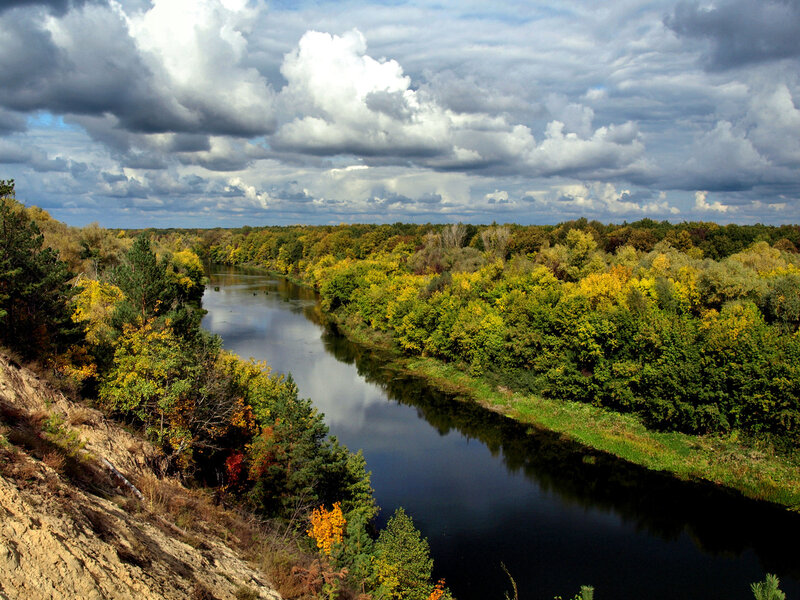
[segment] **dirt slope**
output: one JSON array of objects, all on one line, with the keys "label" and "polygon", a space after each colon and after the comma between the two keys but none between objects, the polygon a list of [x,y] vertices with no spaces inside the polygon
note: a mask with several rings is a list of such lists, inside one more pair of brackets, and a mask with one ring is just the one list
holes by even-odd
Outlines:
[{"label": "dirt slope", "polygon": [[187,506],[191,509],[191,494],[173,481],[164,486],[153,474],[153,466],[158,462],[155,450],[96,412],[72,403],[22,367],[0,353],[0,600],[170,598],[217,599],[248,598],[280,599],[266,575],[242,558],[219,537],[228,534],[219,528],[178,527],[153,508],[152,497],[137,501],[121,480],[112,473],[102,459],[106,459],[130,481],[153,483],[153,489],[179,496],[185,493]]}]

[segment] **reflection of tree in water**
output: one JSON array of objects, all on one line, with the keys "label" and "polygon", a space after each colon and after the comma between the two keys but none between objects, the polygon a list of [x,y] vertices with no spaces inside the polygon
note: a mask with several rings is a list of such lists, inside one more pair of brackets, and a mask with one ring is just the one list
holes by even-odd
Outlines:
[{"label": "reflection of tree in water", "polygon": [[392,400],[415,407],[420,415],[443,436],[454,429],[468,438],[482,441],[494,456],[500,456],[508,472],[522,472],[544,490],[556,494],[564,501],[574,505],[613,512],[642,530],[666,540],[674,540],[686,531],[700,549],[711,555],[738,556],[752,547],[765,570],[800,579],[800,516],[784,510],[750,500],[702,482],[684,482],[662,473],[651,471],[601,452],[590,450],[555,433],[532,428],[430,388],[420,379],[403,374],[387,366],[388,357],[352,343],[342,336],[329,330],[322,337],[326,350],[343,362],[355,365],[360,375],[370,382],[381,386]]}]

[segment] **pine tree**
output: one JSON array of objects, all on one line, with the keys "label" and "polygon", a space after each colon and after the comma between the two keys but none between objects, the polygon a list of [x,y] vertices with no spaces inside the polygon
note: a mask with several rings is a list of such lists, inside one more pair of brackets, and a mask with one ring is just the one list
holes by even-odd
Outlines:
[{"label": "pine tree", "polygon": [[14,180],[0,180],[0,324],[0,341],[14,348],[25,356],[31,357],[60,352],[75,336],[77,330],[70,318],[68,303],[74,292],[69,283],[73,276],[65,263],[59,260],[57,252],[49,248],[43,248],[43,236],[34,222],[30,219],[14,197]]},{"label": "pine tree", "polygon": [[428,543],[414,526],[413,522],[402,508],[398,508],[388,522],[386,528],[380,534],[375,544],[376,568],[380,585],[385,597],[400,600],[427,600],[433,588],[430,581],[433,566]]},{"label": "pine tree", "polygon": [[151,249],[147,234],[143,233],[136,238],[123,263],[113,271],[112,280],[125,294],[125,302],[118,310],[118,318],[129,322],[138,318],[143,322],[153,316],[166,312],[172,308],[175,294],[166,277],[166,268],[164,264],[160,264],[155,254]]},{"label": "pine tree", "polygon": [[773,574],[767,574],[764,581],[751,584],[751,589],[756,600],[785,600],[786,596],[784,592],[779,589],[779,580],[777,576]]}]

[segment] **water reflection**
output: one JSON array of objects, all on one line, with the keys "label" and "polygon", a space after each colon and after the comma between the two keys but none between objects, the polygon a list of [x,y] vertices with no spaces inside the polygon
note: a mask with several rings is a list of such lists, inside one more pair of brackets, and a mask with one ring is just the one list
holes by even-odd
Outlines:
[{"label": "water reflection", "polygon": [[203,303],[209,311],[203,325],[222,336],[225,346],[242,355],[266,360],[278,371],[292,371],[302,395],[312,397],[334,433],[352,449],[363,447],[384,519],[399,504],[405,507],[429,539],[438,568],[460,598],[501,598],[508,581],[499,566],[503,560],[517,580],[523,598],[549,598],[574,592],[583,582],[595,585],[602,598],[750,598],[749,583],[762,578],[765,571],[778,573],[790,598],[800,595],[799,519],[700,484],[684,483],[581,448],[549,432],[532,432],[516,423],[426,388],[420,381],[387,368],[382,358],[323,327],[313,292],[260,274],[229,270],[215,274]]},{"label": "water reflection", "polygon": [[800,546],[791,542],[800,538],[800,520],[785,512],[699,482],[678,482],[672,477],[645,469],[596,451],[589,450],[554,433],[529,427],[428,388],[419,379],[403,375],[388,367],[381,357],[349,342],[339,335],[327,330],[322,337],[325,348],[343,362],[356,364],[359,375],[383,388],[390,399],[417,408],[420,415],[442,435],[455,430],[469,439],[477,439],[487,447],[493,456],[499,456],[509,473],[522,472],[543,490],[557,494],[562,502],[588,509],[605,508],[633,523],[638,531],[644,531],[668,540],[676,540],[686,530],[705,553],[735,557],[750,547],[755,548],[767,570],[800,578]]}]

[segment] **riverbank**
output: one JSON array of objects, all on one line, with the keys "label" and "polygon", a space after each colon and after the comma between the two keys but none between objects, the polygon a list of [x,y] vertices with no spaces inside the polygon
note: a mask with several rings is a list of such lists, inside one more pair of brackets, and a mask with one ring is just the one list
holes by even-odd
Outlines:
[{"label": "riverbank", "polygon": [[[373,344],[355,343],[328,326],[311,288],[254,270],[219,266],[210,271],[211,283],[203,299],[205,328],[221,336],[227,349],[268,362],[275,372],[291,373],[302,397],[310,398],[341,444],[362,450],[383,515],[402,505],[429,541],[439,577],[444,577],[457,598],[492,598],[508,589],[509,580],[499,565],[505,563],[519,585],[520,595],[548,599],[589,582],[609,597],[667,599],[700,596],[746,599],[748,586],[768,572],[779,575],[788,594],[800,597],[797,551],[780,549],[798,537],[799,516],[775,504],[755,501],[705,481],[683,481],[664,471],[650,470],[583,445],[563,435],[524,425],[456,395],[440,392],[421,377],[404,374],[392,355]],[[365,328],[366,336],[382,337]]]},{"label": "riverbank", "polygon": [[[513,419],[523,424],[557,433],[586,447],[652,470],[670,473],[677,478],[686,481],[704,481],[741,494],[747,498],[772,503],[794,512],[800,512],[800,452],[789,455],[762,441],[742,440],[737,433],[724,437],[717,435],[693,435],[675,432],[661,432],[648,429],[635,415],[619,413],[585,403],[550,399],[519,392],[489,382],[486,378],[474,376],[454,364],[427,357],[410,357],[403,354],[389,333],[374,330],[355,315],[340,310],[322,315],[352,342],[381,352],[389,366],[401,372],[421,379],[434,388]],[[248,266],[259,271],[289,280],[298,285],[310,287],[309,282],[261,267]]]},{"label": "riverbank", "polygon": [[705,435],[697,436],[673,432],[650,431],[634,416],[615,412],[583,403],[554,400],[517,392],[468,374],[456,366],[431,358],[402,356],[389,334],[373,330],[355,316],[335,312],[327,316],[342,334],[351,341],[383,352],[393,368],[422,379],[437,389],[511,418],[524,424],[558,433],[589,448],[606,453],[654,471],[666,471],[685,481],[705,481],[740,493],[746,497],[779,505],[791,511],[800,512],[800,457],[783,455],[765,442],[745,443],[734,434],[728,437]]}]

